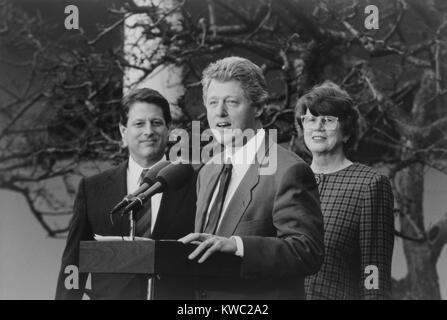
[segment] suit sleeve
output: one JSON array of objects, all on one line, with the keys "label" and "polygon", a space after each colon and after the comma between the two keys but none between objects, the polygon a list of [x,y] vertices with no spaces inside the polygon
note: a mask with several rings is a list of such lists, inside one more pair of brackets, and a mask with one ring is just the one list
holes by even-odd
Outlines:
[{"label": "suit sleeve", "polygon": [[285,171],[278,184],[275,195],[272,216],[273,224],[277,232],[277,237],[247,236],[241,236],[244,246],[244,256],[240,275],[245,278],[304,276],[316,273],[321,266],[324,256],[324,230],[317,185],[313,174],[309,166],[304,163],[296,163]]},{"label": "suit sleeve", "polygon": [[82,179],[79,186],[77,195],[75,199],[73,217],[70,224],[70,227],[65,249],[63,253],[60,272],[58,278],[55,298],[58,300],[71,300],[82,299],[88,274],[83,274],[79,273],[79,282],[77,288],[67,289],[65,284],[67,277],[72,273],[66,271],[67,266],[75,266],[78,270],[79,262],[79,247],[80,241],[87,240],[92,240],[92,232],[88,221],[87,214],[85,194],[85,180]]},{"label": "suit sleeve", "polygon": [[[362,210],[360,218],[360,258],[361,260],[360,291],[362,299],[391,299],[391,264],[394,241],[394,235],[393,196],[390,184],[387,178],[382,175],[377,175],[366,187],[363,191],[364,196]],[[378,287],[373,286],[375,279],[367,276],[373,275],[374,271],[378,277]],[[367,288],[365,281],[372,287]],[[377,267],[377,272],[370,268]]]}]

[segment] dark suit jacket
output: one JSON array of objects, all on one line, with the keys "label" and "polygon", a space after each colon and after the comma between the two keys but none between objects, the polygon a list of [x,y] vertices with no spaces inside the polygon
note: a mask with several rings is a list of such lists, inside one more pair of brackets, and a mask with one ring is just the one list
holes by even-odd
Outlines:
[{"label": "dark suit jacket", "polygon": [[[200,299],[304,299],[304,276],[316,273],[322,264],[324,256],[323,230],[323,221],[315,178],[309,166],[295,154],[277,145],[277,169],[273,175],[259,175],[260,161],[251,165],[232,198],[217,231],[217,235],[228,237],[235,235],[240,236],[243,242],[244,252],[239,279],[232,280],[206,279],[199,280],[199,287],[195,296]],[[195,232],[200,232],[222,165],[206,164],[200,172],[197,183],[197,211],[195,225]],[[274,156],[274,149],[269,148],[270,157]]]},{"label": "dark suit jacket", "polygon": [[[91,299],[147,299],[147,275],[92,274],[91,291],[86,292],[85,285],[87,274],[79,274],[79,289],[67,290],[64,285],[65,275],[64,270],[67,265],[78,265],[79,245],[80,241],[93,240],[93,234],[108,236],[129,236],[129,219],[127,215],[123,216],[117,214],[113,216],[113,225],[110,219],[109,210],[127,194],[126,177],[127,161],[117,167],[96,175],[81,180],[74,205],[74,214],[72,219],[65,249],[63,254],[56,292],[56,299],[81,299],[85,291]],[[193,231],[196,199],[195,190],[196,176],[185,187],[175,191],[168,191],[163,194],[156,222],[152,235],[152,239],[177,239]],[[183,279],[161,279],[155,282],[155,299],[176,299],[191,298],[186,290],[180,290]]]}]

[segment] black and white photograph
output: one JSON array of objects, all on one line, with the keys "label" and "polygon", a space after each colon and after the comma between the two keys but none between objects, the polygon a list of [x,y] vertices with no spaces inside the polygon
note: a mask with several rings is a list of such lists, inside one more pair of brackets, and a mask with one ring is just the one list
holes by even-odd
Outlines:
[{"label": "black and white photograph", "polygon": [[[175,300],[169,312],[180,317],[217,318],[229,315],[273,317],[272,301],[297,300],[447,300],[447,1],[437,0],[0,0],[0,300]],[[207,305],[204,300],[232,302]]]}]

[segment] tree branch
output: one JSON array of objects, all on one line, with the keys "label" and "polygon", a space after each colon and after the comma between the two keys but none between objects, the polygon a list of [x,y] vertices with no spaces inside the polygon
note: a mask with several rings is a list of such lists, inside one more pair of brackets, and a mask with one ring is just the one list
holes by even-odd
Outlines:
[{"label": "tree branch", "polygon": [[16,94],[10,90],[6,87],[1,84],[0,85],[0,89],[2,90],[11,96],[17,99],[18,100],[21,98]]},{"label": "tree branch", "polygon": [[400,9],[398,15],[398,16],[389,33],[383,38],[384,43],[387,43],[389,39],[390,39],[397,29],[400,24],[401,21],[403,16],[407,9],[407,5],[405,1],[401,0],[399,0],[398,3],[400,5]]},{"label": "tree branch", "polygon": [[405,52],[401,50],[401,49],[387,45],[384,41],[375,40],[371,37],[362,34],[358,31],[348,22],[344,20],[340,22],[345,26],[345,27],[352,35],[357,42],[362,45],[363,48],[369,53],[371,57],[381,57],[394,54],[401,55]]},{"label": "tree branch", "polygon": [[214,0],[217,4],[229,12],[235,17],[241,21],[247,26],[251,25],[250,24],[250,22],[248,18],[247,18],[243,15],[237,10],[233,7],[232,7],[223,1],[219,0]]},{"label": "tree branch", "polygon": [[132,13],[128,13],[124,15],[124,16],[108,27],[106,28],[93,39],[88,41],[87,43],[90,45],[94,45],[95,44],[102,38],[109,33],[114,30],[119,26],[128,18],[134,14]]},{"label": "tree branch", "polygon": [[220,44],[232,46],[236,46],[243,47],[247,48],[268,59],[269,60],[274,62],[278,64],[282,64],[282,60],[280,58],[278,54],[278,48],[263,42],[242,39],[233,37],[217,36],[209,36],[205,41],[211,44]]},{"label": "tree branch", "polygon": [[216,18],[213,0],[207,0],[208,13],[209,17],[209,21],[210,29],[212,33],[212,36],[216,36],[217,35],[217,31]]},{"label": "tree branch", "polygon": [[37,95],[25,104],[22,108],[13,118],[8,124],[0,133],[0,139],[3,138],[4,134],[18,121],[23,114],[39,100],[43,97],[44,97],[44,93],[40,93]]},{"label": "tree branch", "polygon": [[425,238],[415,237],[407,235],[400,231],[396,230],[394,232],[395,236],[397,236],[401,238],[406,240],[415,242],[419,243],[423,243],[425,242]]},{"label": "tree branch", "polygon": [[44,213],[38,209],[36,207],[31,197],[27,188],[21,188],[13,184],[8,185],[8,189],[15,191],[23,195],[33,215],[42,227],[48,234],[48,236],[53,237],[59,234],[67,232],[69,230],[69,226],[62,228],[54,228],[56,229],[51,228],[49,224],[43,219]]},{"label": "tree branch", "polygon": [[281,110],[275,113],[272,117],[272,118],[267,124],[263,125],[264,128],[268,128],[274,124],[280,115],[281,116],[287,114],[294,114],[294,110],[288,109],[284,110]]}]

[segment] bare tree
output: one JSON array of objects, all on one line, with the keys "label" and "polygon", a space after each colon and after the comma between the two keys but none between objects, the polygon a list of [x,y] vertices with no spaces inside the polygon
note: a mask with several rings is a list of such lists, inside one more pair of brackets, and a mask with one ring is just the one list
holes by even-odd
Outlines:
[{"label": "bare tree", "polygon": [[[39,12],[29,12],[6,1],[0,2],[0,36],[2,80],[0,87],[2,98],[0,102],[0,187],[18,192],[24,196],[34,216],[51,237],[67,232],[67,226],[50,225],[47,218],[59,215],[71,214],[71,201],[52,192],[47,186],[50,181],[60,179],[69,196],[73,196],[75,190],[71,181],[73,175],[80,175],[79,166],[81,162],[89,159],[111,161],[120,158],[120,145],[113,126],[117,119],[116,110],[121,95],[122,81],[121,68],[116,57],[121,47],[100,51],[88,45],[89,38],[81,32],[70,36],[62,35],[57,32],[57,25],[52,25],[45,21]],[[13,81],[16,76],[19,80]]]}]

